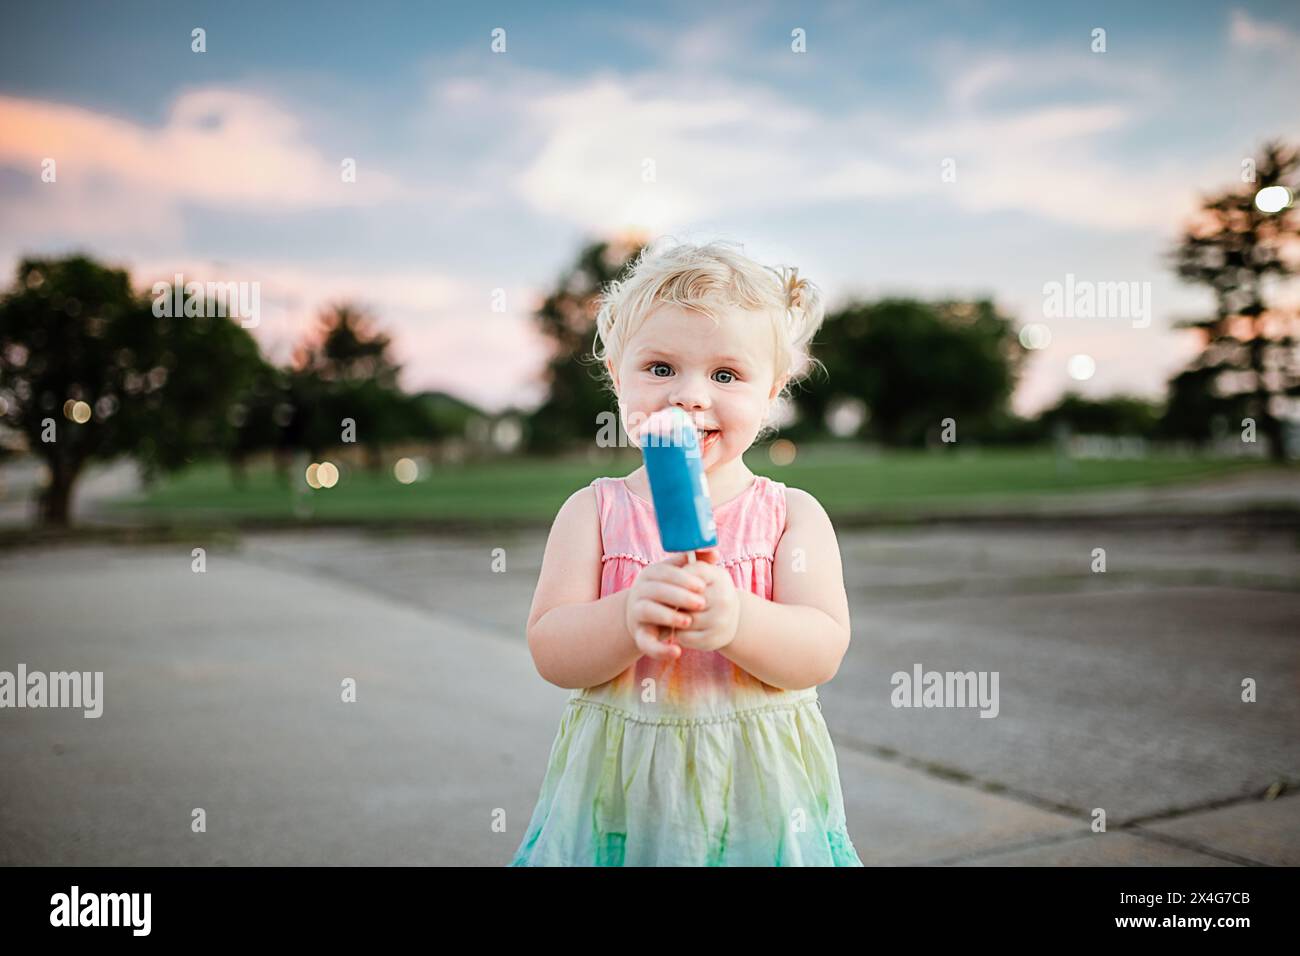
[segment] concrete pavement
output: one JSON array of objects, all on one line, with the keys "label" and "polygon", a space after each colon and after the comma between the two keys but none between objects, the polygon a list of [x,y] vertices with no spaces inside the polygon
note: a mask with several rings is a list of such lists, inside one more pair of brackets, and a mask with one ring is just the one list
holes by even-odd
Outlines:
[{"label": "concrete pavement", "polygon": [[[521,633],[545,536],[515,532],[473,539],[336,532],[250,536],[238,550],[209,549],[205,574],[191,571],[191,543],[145,548],[69,546],[0,552],[0,668],[104,670],[106,703],[99,720],[59,710],[0,710],[0,862],[52,864],[504,864],[517,845],[537,793],[566,693],[536,676]],[[1298,733],[1300,579],[1293,534],[1206,529],[1185,532],[993,531],[941,528],[840,534],[854,617],[854,642],[837,678],[820,692],[838,754],[851,834],[867,865],[1294,865],[1300,862],[1300,745]],[[894,708],[889,676],[916,663],[928,669],[1000,671],[1000,715],[986,720],[973,710]],[[1240,702],[1241,677],[1257,679],[1258,702]],[[1096,546],[1107,547],[1107,573],[1088,570]],[[1088,829],[1095,807],[1107,811],[1108,833]],[[493,547],[506,548],[507,572],[490,571]],[[340,701],[342,680],[357,680],[357,703]],[[207,811],[207,833],[189,829],[195,807]]]}]

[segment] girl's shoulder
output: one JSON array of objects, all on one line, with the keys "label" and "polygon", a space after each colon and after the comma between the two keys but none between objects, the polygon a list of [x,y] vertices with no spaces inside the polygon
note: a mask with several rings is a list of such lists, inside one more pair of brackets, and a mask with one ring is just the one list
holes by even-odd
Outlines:
[{"label": "girl's shoulder", "polygon": [[773,485],[781,489],[784,493],[788,504],[794,506],[797,501],[801,507],[814,506],[820,508],[820,503],[816,497],[806,490],[777,481],[769,479]]},{"label": "girl's shoulder", "polygon": [[594,533],[599,542],[600,528],[599,497],[593,482],[571,493],[558,510],[552,523],[551,536],[569,541],[589,540]]},{"label": "girl's shoulder", "polygon": [[573,491],[564,502],[559,510],[560,514],[567,510],[573,510],[590,504],[598,498],[597,482],[602,479],[598,479]]},{"label": "girl's shoulder", "polygon": [[793,528],[804,528],[810,526],[828,526],[832,523],[824,508],[815,496],[803,489],[786,485],[780,482],[771,482],[784,495],[785,511],[783,534]]}]

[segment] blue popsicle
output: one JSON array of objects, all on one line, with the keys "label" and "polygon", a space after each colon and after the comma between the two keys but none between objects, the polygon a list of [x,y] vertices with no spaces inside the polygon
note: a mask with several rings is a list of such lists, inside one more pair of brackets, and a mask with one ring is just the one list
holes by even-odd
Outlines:
[{"label": "blue popsicle", "polygon": [[688,552],[692,561],[696,550],[718,546],[716,528],[696,430],[690,419],[682,409],[675,406],[653,413],[647,420],[641,435],[641,444],[663,549],[667,552]]}]

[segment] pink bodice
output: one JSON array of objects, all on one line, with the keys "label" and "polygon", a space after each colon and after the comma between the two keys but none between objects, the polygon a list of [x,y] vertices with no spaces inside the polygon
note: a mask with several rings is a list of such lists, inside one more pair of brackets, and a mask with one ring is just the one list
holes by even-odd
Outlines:
[{"label": "pink bodice", "polygon": [[[721,652],[686,649],[676,661],[657,661],[643,656],[615,679],[598,686],[573,691],[570,697],[601,704],[648,721],[726,717],[775,705],[782,706],[817,697],[816,687],[790,691],[768,685],[732,663]],[[785,484],[758,475],[748,489],[714,509],[721,565],[731,576],[735,586],[771,601],[775,552],[786,525]],[[635,495],[621,478],[601,477],[593,481],[600,519],[603,553],[600,597],[628,589],[645,566],[664,560],[652,502]]]}]

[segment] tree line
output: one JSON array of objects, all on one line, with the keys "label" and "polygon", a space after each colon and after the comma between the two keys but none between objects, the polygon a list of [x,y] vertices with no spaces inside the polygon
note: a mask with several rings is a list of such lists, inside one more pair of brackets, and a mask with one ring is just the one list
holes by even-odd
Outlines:
[{"label": "tree line", "polygon": [[[1283,459],[1285,423],[1295,419],[1300,388],[1300,357],[1296,348],[1297,310],[1281,301],[1280,286],[1300,273],[1300,215],[1290,200],[1280,209],[1262,209],[1255,199],[1280,186],[1291,199],[1300,191],[1300,150],[1275,141],[1243,164],[1241,183],[1204,198],[1199,212],[1167,256],[1178,278],[1213,292],[1214,313],[1175,324],[1198,334],[1202,348],[1190,365],[1171,379],[1163,403],[1123,394],[1095,401],[1069,392],[1055,405],[1029,420],[1011,414],[1008,404],[1027,355],[1015,322],[988,301],[926,301],[906,297],[851,303],[828,314],[812,350],[826,371],[804,381],[791,398],[796,420],[781,433],[795,440],[822,437],[839,421],[856,438],[902,447],[927,444],[946,418],[960,418],[962,439],[991,443],[1046,442],[1062,429],[1203,442],[1226,430],[1257,429],[1275,459]],[[585,441],[595,418],[612,407],[590,352],[595,325],[592,304],[605,284],[623,276],[641,247],[602,242],[589,245],[558,281],[537,315],[541,330],[555,345],[545,373],[550,395],[528,422],[527,448],[539,453]]]},{"label": "tree line", "polygon": [[179,469],[203,457],[225,456],[238,482],[250,455],[272,452],[287,482],[289,459],[297,451],[321,458],[328,449],[353,441],[366,450],[372,467],[379,467],[382,445],[409,438],[437,439],[445,429],[425,404],[398,388],[399,367],[390,359],[390,340],[369,316],[346,302],[326,308],[287,366],[268,363],[251,334],[211,301],[181,316],[158,314],[149,295],[134,290],[127,272],[75,254],[64,258],[24,258],[18,266],[13,287],[0,298],[0,422],[22,436],[29,451],[43,460],[49,472],[39,505],[43,524],[67,525],[72,489],[88,462],[129,455],[138,461],[147,478]]},{"label": "tree line", "polygon": [[[356,441],[377,469],[384,444],[411,439],[437,442],[451,430],[428,404],[400,390],[390,339],[365,312],[346,302],[330,306],[284,367],[267,362],[250,333],[212,303],[181,316],[159,314],[146,294],[134,290],[126,272],[77,254],[62,258],[23,258],[11,286],[0,298],[0,423],[17,433],[49,469],[40,509],[45,523],[67,524],[72,488],[89,461],[131,454],[149,475],[179,469],[201,457],[225,456],[238,482],[249,457],[271,451],[286,481],[291,455],[305,451],[315,459],[344,442]],[[850,303],[828,315],[813,348],[826,374],[806,380],[793,396],[795,419],[781,434],[797,441],[835,435],[903,447],[925,444],[945,418],[960,417],[963,440],[1010,443],[1043,441],[1062,428],[1203,441],[1222,423],[1255,422],[1276,458],[1284,456],[1284,423],[1293,416],[1300,389],[1296,310],[1281,303],[1277,289],[1300,272],[1300,220],[1294,204],[1300,155],[1294,147],[1271,142],[1249,164],[1240,184],[1208,197],[1169,256],[1179,278],[1211,289],[1215,312],[1181,324],[1201,336],[1202,348],[1191,364],[1172,379],[1163,405],[1122,395],[1096,402],[1071,394],[1032,420],[1010,414],[1009,401],[1026,357],[1015,322],[988,301],[930,301],[901,297]],[[641,248],[627,241],[589,243],[557,281],[534,318],[554,346],[545,373],[547,399],[524,419],[524,450],[543,454],[590,442],[596,423],[614,407],[592,358],[596,297],[606,284],[624,274]],[[1262,209],[1257,197],[1280,186],[1288,200],[1275,210]]]}]

